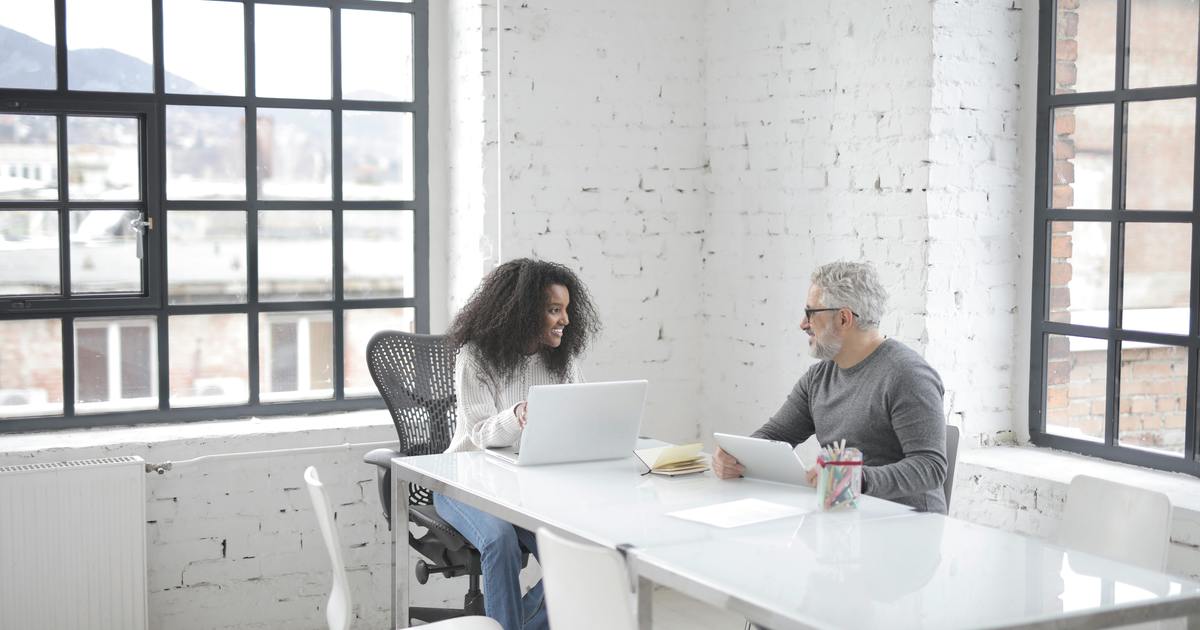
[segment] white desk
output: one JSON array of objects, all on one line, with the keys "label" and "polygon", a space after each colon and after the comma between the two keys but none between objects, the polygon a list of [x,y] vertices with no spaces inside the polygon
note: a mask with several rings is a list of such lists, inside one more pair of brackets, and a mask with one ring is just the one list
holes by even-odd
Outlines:
[{"label": "white desk", "polygon": [[750,497],[808,508],[817,504],[813,490],[747,480],[719,481],[710,473],[674,478],[638,474],[644,469],[634,460],[518,468],[503,463],[481,452],[393,459],[393,622],[407,621],[409,574],[406,500],[409,482],[417,483],[531,530],[544,526],[607,546],[632,545],[631,562],[644,588],[639,588],[639,611],[644,629],[649,627],[649,581],[660,583],[712,604],[734,610],[775,630],[792,628],[899,627],[1089,627],[1200,613],[1200,585],[1073,552],[1064,565],[1064,550],[1045,542],[936,515],[918,514],[901,505],[864,496],[858,510],[802,515],[734,529],[722,529],[666,516],[669,512]]}]

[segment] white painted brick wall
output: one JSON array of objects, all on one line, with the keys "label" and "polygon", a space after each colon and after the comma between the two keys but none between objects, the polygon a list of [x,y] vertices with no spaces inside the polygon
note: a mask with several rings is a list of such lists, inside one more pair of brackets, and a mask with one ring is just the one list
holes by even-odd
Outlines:
[{"label": "white painted brick wall", "polygon": [[925,194],[929,137],[931,28],[928,2],[891,1],[866,12],[853,3],[709,2],[706,81],[709,209],[702,258],[705,358],[701,372],[706,392],[702,435],[715,430],[750,431],[776,409],[808,363],[805,336],[798,329],[812,268],[836,259],[869,260],[876,263],[893,297],[882,330],[921,351],[925,345],[926,272],[928,231]]},{"label": "white painted brick wall", "polygon": [[604,2],[545,0],[503,4],[499,61],[502,258],[534,256],[567,264],[579,273],[598,303],[605,331],[599,343],[590,352],[583,372],[591,380],[647,378],[652,382],[642,431],[668,439],[681,440],[696,438],[700,383],[696,369],[701,347],[700,250],[705,226],[703,56],[704,15],[692,1],[646,2],[627,0]]},{"label": "white painted brick wall", "polygon": [[[286,454],[197,462],[147,477],[147,547],[150,627],[170,630],[256,628],[325,629],[324,611],[332,580],[329,563],[303,479],[303,470],[314,464],[331,495],[354,598],[355,627],[384,629],[390,622],[390,538],[377,496],[374,467],[361,462],[367,447],[312,453]],[[182,427],[153,427],[89,432],[57,441],[61,446],[50,446],[55,434],[0,437],[0,465],[137,455],[149,462],[179,461],[205,455],[395,440],[395,432],[385,410],[333,417],[328,420],[278,418],[260,421],[222,422]],[[432,576],[429,584],[412,588],[411,595],[415,605],[460,606],[467,582]],[[280,423],[302,423],[306,429],[283,430]]]},{"label": "white painted brick wall", "polygon": [[963,431],[968,445],[1010,441],[1015,423],[1013,381],[1028,374],[1023,364],[1014,363],[1017,327],[1027,326],[1028,316],[1018,310],[1018,292],[1028,287],[1018,279],[1021,272],[1018,239],[1022,224],[1031,220],[1024,210],[1033,200],[1021,189],[1019,139],[1022,129],[1033,130],[1032,112],[1021,112],[1022,64],[1036,61],[1022,50],[1021,26],[1026,2],[1002,3],[980,0],[963,2],[936,2],[932,3],[933,41],[932,88],[929,148],[928,245],[929,266],[926,299],[927,359],[940,370],[946,390],[946,410]]}]

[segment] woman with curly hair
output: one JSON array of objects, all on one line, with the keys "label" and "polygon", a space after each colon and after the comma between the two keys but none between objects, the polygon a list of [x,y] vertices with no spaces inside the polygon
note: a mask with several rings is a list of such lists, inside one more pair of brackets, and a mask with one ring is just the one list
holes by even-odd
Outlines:
[{"label": "woman with curly hair", "polygon": [[[520,258],[503,264],[487,275],[452,324],[448,335],[459,348],[456,364],[457,424],[448,452],[461,452],[516,445],[525,424],[527,411],[526,394],[531,386],[581,382],[575,361],[599,328],[596,313],[585,287],[571,270],[556,263]],[[480,551],[485,612],[507,630],[548,629],[540,582],[522,598],[519,581],[522,547],[536,554],[535,534],[443,495],[434,494],[434,505],[439,515],[457,529]]]}]

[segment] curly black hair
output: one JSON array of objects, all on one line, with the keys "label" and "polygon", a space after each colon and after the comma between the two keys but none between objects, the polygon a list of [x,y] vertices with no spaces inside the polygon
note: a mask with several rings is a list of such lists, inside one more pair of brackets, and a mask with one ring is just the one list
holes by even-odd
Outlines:
[{"label": "curly black hair", "polygon": [[522,258],[503,263],[487,275],[451,324],[448,335],[457,347],[473,342],[484,360],[484,367],[494,379],[511,375],[522,363],[530,347],[537,343],[541,335],[547,288],[553,285],[561,285],[567,288],[570,300],[567,309],[569,324],[565,329],[561,343],[557,348],[540,348],[552,373],[561,378],[566,378],[570,362],[581,353],[600,328],[598,316],[586,289],[574,272],[561,264],[526,258]]}]

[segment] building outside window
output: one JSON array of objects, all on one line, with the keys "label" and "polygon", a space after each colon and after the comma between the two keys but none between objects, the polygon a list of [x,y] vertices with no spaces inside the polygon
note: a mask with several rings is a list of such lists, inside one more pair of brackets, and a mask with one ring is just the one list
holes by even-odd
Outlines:
[{"label": "building outside window", "polygon": [[0,173],[0,432],[382,407],[364,363],[366,342],[380,329],[428,330],[427,7],[425,0],[29,0],[0,7]]}]

